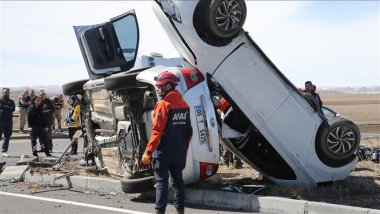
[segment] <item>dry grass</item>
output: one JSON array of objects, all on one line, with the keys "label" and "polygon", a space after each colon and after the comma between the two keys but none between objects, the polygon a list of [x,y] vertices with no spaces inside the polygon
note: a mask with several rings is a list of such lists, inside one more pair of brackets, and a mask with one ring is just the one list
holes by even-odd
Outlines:
[{"label": "dry grass", "polygon": [[[380,133],[380,94],[348,94],[336,92],[321,91],[320,94],[322,100],[325,105],[331,108],[337,112],[349,118],[353,121],[358,125],[361,132],[366,133]],[[18,130],[19,118],[15,116],[13,124],[14,130]],[[62,110],[61,109],[61,113],[63,120],[66,116],[67,110],[67,106],[66,104]],[[13,94],[12,99],[16,101],[19,97],[14,95]],[[67,100],[67,97],[64,97],[64,100]],[[62,123],[62,129],[64,126]],[[57,124],[54,126],[57,127]]]},{"label": "dry grass", "polygon": [[366,133],[380,133],[380,94],[349,94],[333,92],[320,92],[321,99],[325,105],[331,108],[337,112],[349,118],[358,125],[361,132]]}]

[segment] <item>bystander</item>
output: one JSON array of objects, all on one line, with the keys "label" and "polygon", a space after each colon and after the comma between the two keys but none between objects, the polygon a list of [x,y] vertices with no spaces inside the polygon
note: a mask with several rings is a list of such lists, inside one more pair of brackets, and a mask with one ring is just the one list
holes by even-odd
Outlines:
[{"label": "bystander", "polygon": [[2,91],[2,95],[0,99],[0,141],[4,133],[4,140],[2,146],[2,156],[4,157],[8,157],[8,154],[7,154],[9,146],[9,141],[12,134],[13,118],[13,113],[15,110],[15,105],[14,101],[10,99],[10,89],[8,88],[3,88]]},{"label": "bystander", "polygon": [[41,103],[41,98],[37,96],[35,96],[32,101],[32,105],[28,108],[27,113],[28,129],[30,133],[30,137],[33,156],[38,157],[37,150],[37,137],[39,138],[40,142],[43,146],[45,154],[49,157],[51,155],[48,148],[47,141],[46,133],[48,129],[48,125],[45,120],[44,117],[43,109]]},{"label": "bystander", "polygon": [[58,95],[53,98],[54,110],[54,120],[52,121],[56,120],[57,124],[57,130],[55,130],[55,122],[53,122],[53,130],[58,132],[59,134],[62,131],[61,126],[62,117],[61,114],[62,113],[61,110],[63,108],[64,104],[63,95],[61,94],[59,95]]},{"label": "bystander", "polygon": [[[68,102],[69,106],[67,107],[69,108],[65,119],[64,122],[68,127],[69,134],[70,140],[73,140],[73,137],[76,131],[80,129],[80,104],[78,98],[74,95],[73,95],[69,97]],[[70,154],[72,155],[76,155],[77,153],[78,146],[78,142],[77,140],[72,144]]]},{"label": "bystander", "polygon": [[[51,129],[54,122],[54,105],[52,101],[46,96],[46,92],[44,90],[40,90],[39,95],[39,96],[41,99],[41,104],[43,111],[43,119],[45,122],[47,126],[47,128],[46,135],[48,148],[49,152],[52,152],[53,146]],[[45,145],[43,145],[40,140],[41,150],[39,151],[45,151],[43,147]]]},{"label": "bystander", "polygon": [[29,92],[28,90],[24,90],[22,95],[19,98],[17,103],[19,111],[19,132],[22,133],[26,133],[26,131],[24,129],[26,122],[27,114],[27,110],[31,104],[31,97],[29,96]]}]

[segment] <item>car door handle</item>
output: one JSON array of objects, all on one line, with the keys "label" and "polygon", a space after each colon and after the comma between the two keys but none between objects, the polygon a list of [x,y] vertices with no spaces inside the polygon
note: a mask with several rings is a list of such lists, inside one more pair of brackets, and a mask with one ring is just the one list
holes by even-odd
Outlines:
[{"label": "car door handle", "polygon": [[110,39],[107,33],[107,30],[102,27],[100,27],[99,30],[100,35],[102,39],[105,43],[106,48],[104,52],[106,57],[108,60],[112,60],[114,56],[112,51],[111,50],[110,46],[111,47],[110,43],[111,43]]}]

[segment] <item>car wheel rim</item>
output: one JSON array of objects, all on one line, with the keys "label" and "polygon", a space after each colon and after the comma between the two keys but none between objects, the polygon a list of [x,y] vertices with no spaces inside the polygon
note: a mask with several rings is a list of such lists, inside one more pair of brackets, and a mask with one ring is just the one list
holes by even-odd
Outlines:
[{"label": "car wheel rim", "polygon": [[222,2],[217,9],[215,17],[218,28],[223,31],[230,31],[238,27],[242,17],[242,10],[240,4],[235,0],[224,0],[226,1],[222,1]]},{"label": "car wheel rim", "polygon": [[355,137],[354,133],[350,128],[342,126],[339,126],[332,130],[329,134],[327,138],[328,149],[333,153],[338,155],[342,155],[347,153],[353,149],[355,142]]}]

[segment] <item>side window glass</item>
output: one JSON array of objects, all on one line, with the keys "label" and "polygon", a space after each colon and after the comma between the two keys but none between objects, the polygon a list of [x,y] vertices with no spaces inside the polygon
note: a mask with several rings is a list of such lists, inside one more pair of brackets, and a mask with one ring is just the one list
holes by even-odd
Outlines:
[{"label": "side window glass", "polygon": [[336,114],[330,110],[326,108],[322,107],[321,109],[324,115],[329,118],[332,118],[336,116]]},{"label": "side window glass", "polygon": [[135,17],[131,15],[129,15],[113,23],[114,28],[124,57],[127,62],[128,62],[135,59],[136,52],[138,40],[138,29],[136,23]]}]

